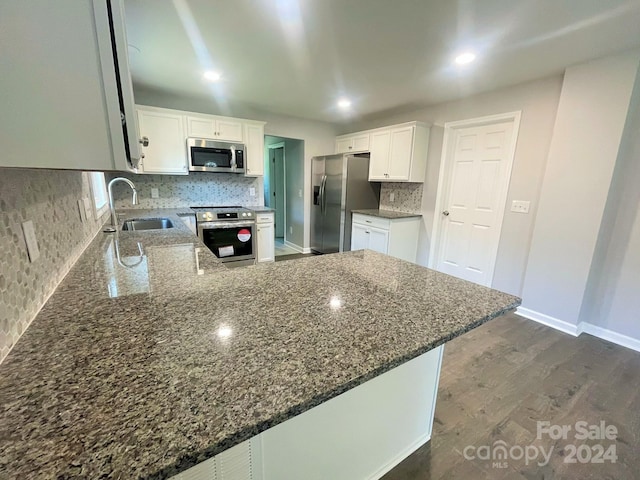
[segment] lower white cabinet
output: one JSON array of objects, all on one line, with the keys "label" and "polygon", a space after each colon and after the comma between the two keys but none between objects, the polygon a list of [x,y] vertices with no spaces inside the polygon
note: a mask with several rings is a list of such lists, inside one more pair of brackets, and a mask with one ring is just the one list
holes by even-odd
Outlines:
[{"label": "lower white cabinet", "polygon": [[351,244],[351,250],[369,249],[381,253],[412,262],[416,262],[421,216],[392,219],[368,215],[353,213]]},{"label": "lower white cabinet", "polygon": [[137,108],[138,125],[140,137],[148,139],[148,146],[142,146],[142,152],[144,156],[141,160],[138,173],[157,174],[188,175],[188,169],[186,151],[186,138],[184,124],[184,117],[180,114],[157,110]]},{"label": "lower white cabinet", "polygon": [[256,258],[258,263],[265,262],[275,262],[275,240],[274,217],[274,213],[272,212],[256,213],[257,247],[256,245],[257,251]]}]

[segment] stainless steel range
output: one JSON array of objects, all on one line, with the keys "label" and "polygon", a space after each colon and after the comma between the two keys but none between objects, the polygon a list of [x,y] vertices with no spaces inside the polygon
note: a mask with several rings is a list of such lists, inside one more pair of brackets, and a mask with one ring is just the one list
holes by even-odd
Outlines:
[{"label": "stainless steel range", "polygon": [[198,238],[223,262],[228,262],[230,266],[239,266],[255,264],[255,217],[253,212],[240,206],[213,206],[211,207],[191,207],[196,214],[196,223]]}]

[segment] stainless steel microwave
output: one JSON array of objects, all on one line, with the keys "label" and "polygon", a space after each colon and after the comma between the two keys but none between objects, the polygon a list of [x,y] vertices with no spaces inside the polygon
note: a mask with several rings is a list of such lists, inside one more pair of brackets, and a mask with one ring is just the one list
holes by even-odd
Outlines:
[{"label": "stainless steel microwave", "polygon": [[190,171],[241,173],[245,173],[245,148],[244,144],[217,141],[213,140],[189,137],[187,141],[188,158]]}]

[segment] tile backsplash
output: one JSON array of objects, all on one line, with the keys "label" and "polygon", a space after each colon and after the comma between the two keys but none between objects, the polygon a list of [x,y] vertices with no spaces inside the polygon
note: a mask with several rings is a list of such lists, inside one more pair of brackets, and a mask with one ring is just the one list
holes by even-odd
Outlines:
[{"label": "tile backsplash", "polygon": [[[262,177],[251,178],[236,174],[196,172],[186,176],[168,175],[139,175],[115,172],[111,172],[106,175],[107,182],[118,176],[123,176],[133,181],[139,194],[139,205],[131,206],[131,189],[123,183],[114,185],[114,195],[116,207],[129,209],[180,208],[192,206],[234,205],[247,206],[259,206],[264,204]],[[152,188],[158,188],[159,198],[152,198]],[[250,188],[255,189],[255,196],[250,195]]]},{"label": "tile backsplash", "polygon": [[[67,171],[0,168],[0,361],[3,360],[60,282],[101,227],[102,223],[92,218],[83,223],[80,218],[78,200],[90,196],[88,175],[79,171]],[[21,224],[29,219],[33,222],[40,253],[39,258],[32,264],[29,260]]]},{"label": "tile backsplash", "polygon": [[[386,210],[399,211],[410,213],[420,213],[423,193],[423,183],[382,183],[381,185],[380,200],[380,209]],[[391,203],[390,196],[392,192],[394,195],[394,201]]]}]

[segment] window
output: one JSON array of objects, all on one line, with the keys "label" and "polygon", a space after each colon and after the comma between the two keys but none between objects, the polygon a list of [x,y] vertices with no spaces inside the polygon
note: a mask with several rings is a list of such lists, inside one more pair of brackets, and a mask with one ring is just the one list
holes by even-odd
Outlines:
[{"label": "window", "polygon": [[103,172],[89,172],[90,186],[93,199],[94,210],[95,218],[98,219],[109,210],[108,200],[105,177]]}]

